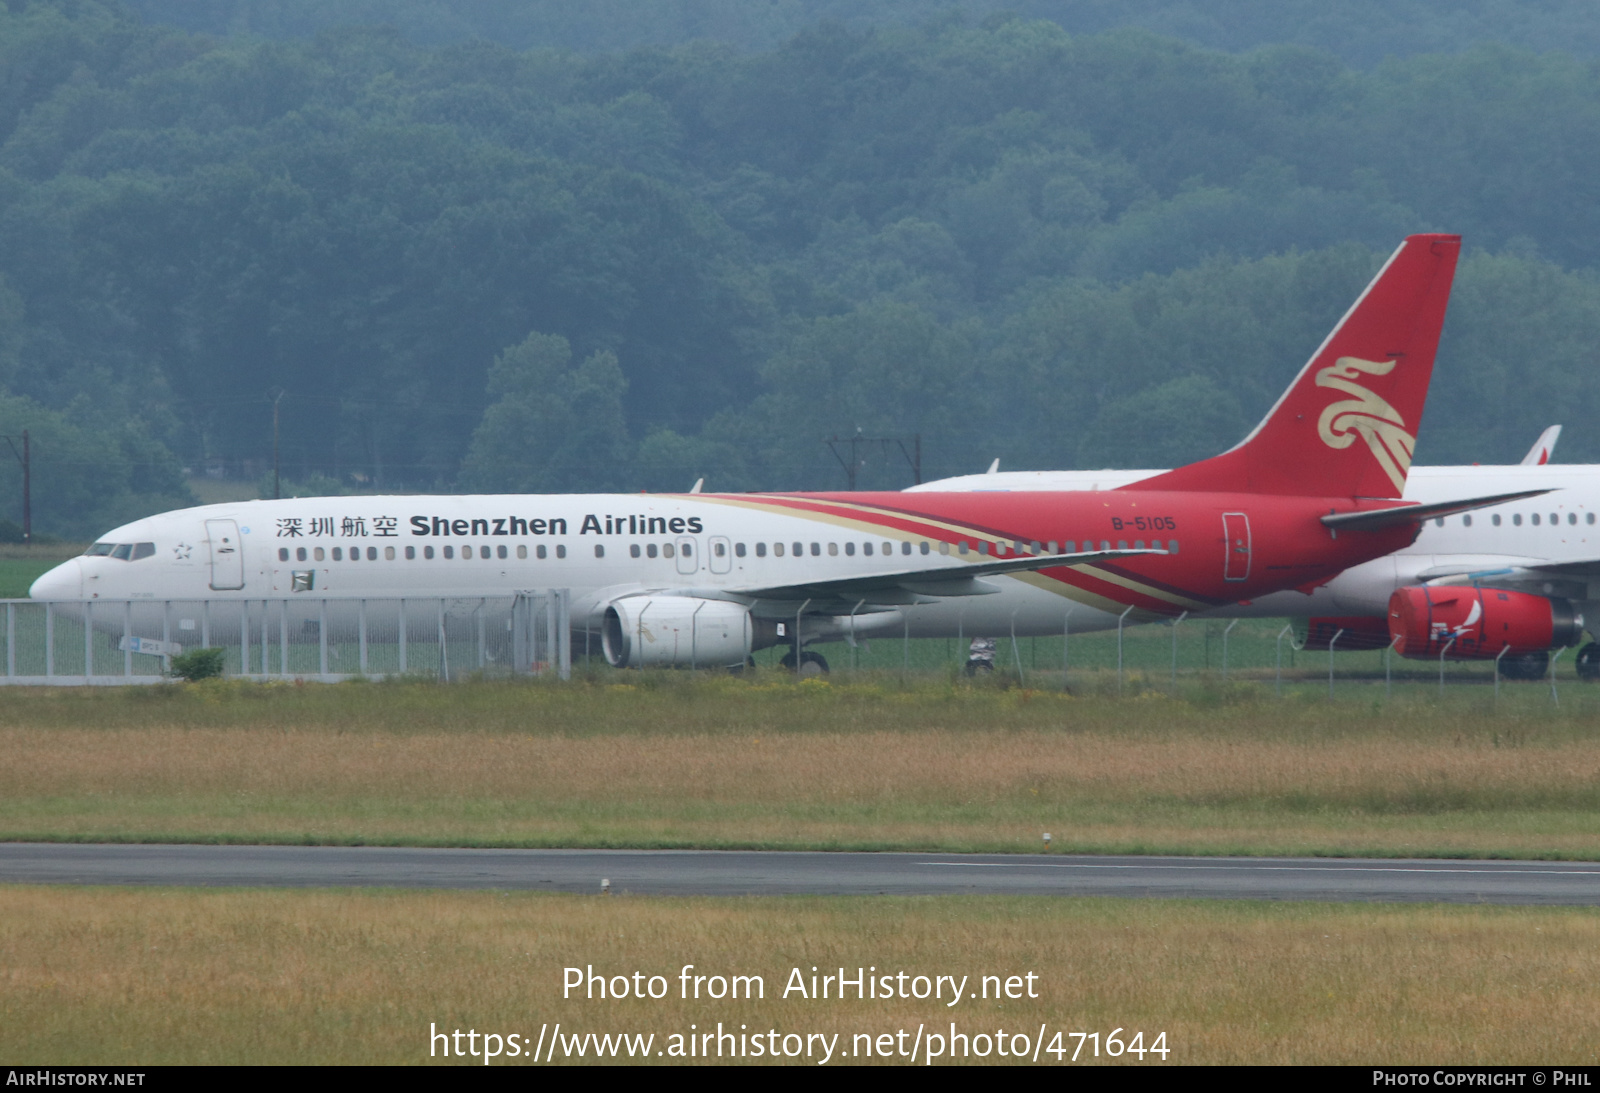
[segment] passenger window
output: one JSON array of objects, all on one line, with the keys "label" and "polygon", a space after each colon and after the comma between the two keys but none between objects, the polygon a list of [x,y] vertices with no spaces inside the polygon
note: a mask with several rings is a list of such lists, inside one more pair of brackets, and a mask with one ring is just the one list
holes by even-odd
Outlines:
[{"label": "passenger window", "polygon": [[947,542],[941,542],[939,545],[939,550],[941,555],[950,555],[950,544]]},{"label": "passenger window", "polygon": [[507,547],[503,544],[499,544],[496,549],[496,554],[499,559],[506,559],[508,556],[508,552]]},{"label": "passenger window", "polygon": [[854,556],[856,553],[856,544],[853,542],[845,542],[845,552],[846,556]]},{"label": "passenger window", "polygon": [[804,550],[804,543],[796,542],[792,544],[793,548],[793,556],[798,557],[803,556]]},{"label": "passenger window", "polygon": [[[1435,521],[1437,527],[1443,527],[1445,522],[1444,517],[1438,517]],[[1535,517],[1535,522],[1537,522],[1537,517]]]},{"label": "passenger window", "polygon": [[1144,549],[1145,545],[1143,540],[1135,540],[1133,545],[1134,549]]},{"label": "passenger window", "polygon": [[1502,525],[1502,518],[1500,514],[1492,514],[1491,521],[1493,526],[1498,527]]},{"label": "passenger window", "polygon": [[1586,514],[1585,520],[1587,524],[1592,525],[1596,524],[1596,516],[1592,511]]},{"label": "passenger window", "polygon": [[986,541],[980,541],[977,546],[978,552],[980,556],[987,556],[989,553],[989,548],[990,544]]},{"label": "passenger window", "polygon": [[[343,555],[342,548],[336,547],[331,549],[331,559],[334,561],[343,561]],[[450,548],[446,548],[447,552]]]},{"label": "passenger window", "polygon": [[1464,527],[1472,527],[1472,516],[1469,514],[1463,516],[1462,521]]},{"label": "passenger window", "polygon": [[830,542],[828,545],[828,554],[831,556],[838,556],[839,552],[838,544],[834,542]]},{"label": "passenger window", "polygon": [[307,550],[303,547],[296,548],[296,559],[303,562],[307,560]]},{"label": "passenger window", "polygon": [[968,543],[964,540],[958,542],[958,553],[963,556],[969,553],[969,548]]},{"label": "passenger window", "polygon": [[691,557],[693,554],[693,543],[685,541],[680,548],[680,555],[683,557]]},{"label": "passenger window", "polygon": [[747,556],[747,551],[746,544],[741,542],[736,544],[735,545],[735,555],[742,558]]},{"label": "passenger window", "polygon": [[111,553],[111,558],[119,560],[129,560],[131,553],[131,544],[117,544]]},{"label": "passenger window", "polygon": [[[447,545],[442,548],[442,558],[446,560],[453,560],[454,556],[453,546]],[[337,560],[337,549],[335,552],[335,560]]]},{"label": "passenger window", "polygon": [[1050,541],[1048,544],[1048,553],[1051,555],[1055,555],[1062,552],[1057,548],[1059,544],[1055,541]]},{"label": "passenger window", "polygon": [[416,556],[416,550],[415,546],[409,545],[404,548],[404,557],[408,560],[415,560]]},{"label": "passenger window", "polygon": [[662,556],[669,559],[675,557],[675,549],[673,544],[669,543],[661,545]]},{"label": "passenger window", "polygon": [[783,557],[785,552],[785,544],[781,542],[777,542],[773,544],[773,552],[775,557]]},{"label": "passenger window", "polygon": [[630,556],[631,557],[636,559],[641,557],[642,553],[641,548],[639,544],[631,544],[629,548]]},{"label": "passenger window", "polygon": [[862,546],[862,550],[863,556],[872,556],[874,551],[872,542],[865,542]]},{"label": "passenger window", "polygon": [[432,560],[435,555],[435,551],[433,545],[425,545],[423,552],[423,556],[425,560]]},{"label": "passenger window", "polygon": [[1107,551],[1111,549],[1111,545],[1109,541],[1101,541],[1099,549],[1102,551]]},{"label": "passenger window", "polygon": [[1129,549],[1127,541],[1122,541],[1120,539],[1117,543],[1117,550],[1125,550]]},{"label": "passenger window", "polygon": [[384,549],[384,554],[385,560],[395,560],[396,556],[395,548],[392,546],[386,546]]},{"label": "passenger window", "polygon": [[288,548],[279,548],[278,553],[279,561],[289,561],[289,552]]},{"label": "passenger window", "polygon": [[765,557],[767,554],[767,548],[765,542],[759,542],[755,544],[755,553],[757,557]]},{"label": "passenger window", "polygon": [[901,553],[904,555],[910,555],[912,552],[912,544],[908,541],[903,541],[901,544]]},{"label": "passenger window", "polygon": [[1042,548],[1042,544],[1038,541],[1031,541],[1030,546],[1031,552],[1036,555],[1043,553]]},{"label": "passenger window", "polygon": [[555,551],[556,559],[564,559],[567,555],[567,547],[563,544],[557,544]]},{"label": "passenger window", "polygon": [[881,548],[883,556],[891,556],[893,552],[893,543],[886,542],[882,544]]},{"label": "passenger window", "polygon": [[605,552],[603,544],[596,543],[594,550],[594,555],[597,559],[604,558]]},{"label": "passenger window", "polygon": [[1170,554],[1175,554],[1179,553],[1179,543],[1176,539],[1171,541],[1168,541],[1167,548]]},{"label": "passenger window", "polygon": [[548,555],[547,547],[543,544],[536,545],[536,555],[537,559],[542,560],[546,559]]},{"label": "passenger window", "polygon": [[1568,521],[1569,525],[1576,525],[1577,521],[1577,513],[1568,513]]},{"label": "passenger window", "polygon": [[1549,515],[1549,521],[1552,526],[1559,525],[1559,514],[1553,513]]},{"label": "passenger window", "polygon": [[921,541],[920,546],[920,553],[927,556],[930,552],[930,545],[928,541]]},{"label": "passenger window", "polygon": [[367,560],[374,561],[378,560],[378,553],[376,547],[369,546],[366,549]]},{"label": "passenger window", "polygon": [[646,553],[648,558],[656,558],[659,553],[658,545],[651,543],[646,545]]},{"label": "passenger window", "polygon": [[713,545],[713,552],[715,556],[720,558],[726,556],[726,545],[721,542],[715,542]]},{"label": "passenger window", "polygon": [[528,550],[526,544],[519,544],[516,549],[516,557],[520,560],[526,560],[528,556]]},{"label": "passenger window", "polygon": [[1520,513],[1518,514],[1513,514],[1512,519],[1513,526],[1522,526],[1522,517]]},{"label": "passenger window", "polygon": [[819,542],[811,542],[811,555],[815,557],[821,555],[821,547]]}]

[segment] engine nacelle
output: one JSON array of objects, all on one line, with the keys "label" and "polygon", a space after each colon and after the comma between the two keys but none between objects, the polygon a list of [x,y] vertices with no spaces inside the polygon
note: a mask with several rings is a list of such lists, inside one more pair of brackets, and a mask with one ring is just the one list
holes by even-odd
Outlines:
[{"label": "engine nacelle", "polygon": [[1396,649],[1401,655],[1416,659],[1436,659],[1444,652],[1447,659],[1494,659],[1505,650],[1514,655],[1579,644],[1585,622],[1570,600],[1498,589],[1463,586],[1410,586],[1397,589],[1390,598],[1388,616],[1390,635],[1398,638]]},{"label": "engine nacelle", "polygon": [[1295,635],[1299,647],[1319,651],[1328,651],[1331,642],[1334,651],[1357,651],[1387,648],[1392,639],[1387,621],[1384,617],[1358,616],[1354,617],[1316,617],[1295,622]]},{"label": "engine nacelle", "polygon": [[754,629],[748,608],[736,603],[688,597],[638,596],[616,600],[606,608],[602,628],[602,648],[608,663],[615,667],[705,667],[744,666],[752,650]]}]

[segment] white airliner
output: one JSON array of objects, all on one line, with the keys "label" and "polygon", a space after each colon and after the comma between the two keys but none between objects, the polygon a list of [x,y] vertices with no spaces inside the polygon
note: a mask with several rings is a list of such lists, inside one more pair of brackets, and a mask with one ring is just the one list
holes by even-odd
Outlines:
[{"label": "white airliner", "polygon": [[[1250,436],[1217,457],[1103,490],[807,494],[351,497],[242,502],[165,513],[125,525],[35,582],[31,596],[56,601],[205,599],[224,615],[249,599],[283,599],[286,620],[311,618],[367,598],[479,597],[550,588],[570,589],[574,626],[598,634],[611,664],[744,664],[753,649],[789,643],[791,665],[825,667],[805,644],[872,633],[938,636],[979,633],[1058,634],[1175,617],[1319,585],[1412,543],[1421,524],[1536,495],[1549,487],[1458,495],[1420,506],[1401,500],[1461,241],[1454,235],[1417,235],[1404,241]],[[1494,631],[1519,653],[1550,647],[1554,600],[1519,596],[1514,631]],[[1455,650],[1482,646],[1509,608],[1490,604],[1456,621]],[[1571,513],[1573,534],[1593,534],[1586,510]]]},{"label": "white airliner", "polygon": [[[1466,585],[1517,593],[1516,605],[1533,607],[1541,627],[1546,614],[1551,618],[1551,648],[1578,644],[1586,619],[1600,619],[1600,466],[1549,464],[1561,426],[1547,428],[1519,465],[1413,466],[1405,484],[1404,499],[1425,505],[1473,490],[1488,494],[1548,490],[1544,496],[1427,521],[1413,545],[1354,567],[1311,589],[1284,591],[1196,613],[1200,617],[1285,617],[1311,620],[1302,637],[1310,646],[1324,648],[1338,635],[1338,649],[1382,648],[1393,639],[1387,618],[1395,592],[1429,586],[1431,600],[1453,594],[1447,590]],[[1162,469],[1000,472],[997,459],[986,473],[952,477],[912,487],[905,492],[1087,490],[1112,490],[1165,473]],[[1536,678],[1548,664],[1548,653],[1513,643],[1514,654],[1503,662],[1507,673]],[[1580,648],[1576,663],[1583,678],[1600,679],[1600,644]],[[1461,648],[1472,660],[1499,653],[1503,646]],[[1437,641],[1416,655],[1436,656],[1443,650]],[[1442,629],[1446,643],[1454,632],[1458,619]]]}]

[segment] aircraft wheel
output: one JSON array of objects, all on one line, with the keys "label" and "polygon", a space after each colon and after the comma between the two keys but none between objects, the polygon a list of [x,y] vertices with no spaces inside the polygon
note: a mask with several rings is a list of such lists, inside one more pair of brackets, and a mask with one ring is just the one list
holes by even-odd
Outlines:
[{"label": "aircraft wheel", "polygon": [[992,660],[980,659],[969,659],[965,665],[965,674],[969,676],[975,676],[980,673],[988,675],[994,673],[994,664]]},{"label": "aircraft wheel", "polygon": [[1577,673],[1580,679],[1587,681],[1593,681],[1600,680],[1600,643],[1591,642],[1581,648],[1577,654],[1575,662]]},{"label": "aircraft wheel", "polygon": [[[807,651],[801,654],[799,675],[802,679],[820,676],[829,674],[829,666],[825,658],[817,653]],[[780,662],[781,666],[791,671],[796,667],[793,652],[785,655]]]},{"label": "aircraft wheel", "polygon": [[1548,673],[1549,657],[1547,652],[1539,651],[1515,655],[1507,655],[1501,661],[1501,675],[1510,680],[1529,681],[1539,681]]}]

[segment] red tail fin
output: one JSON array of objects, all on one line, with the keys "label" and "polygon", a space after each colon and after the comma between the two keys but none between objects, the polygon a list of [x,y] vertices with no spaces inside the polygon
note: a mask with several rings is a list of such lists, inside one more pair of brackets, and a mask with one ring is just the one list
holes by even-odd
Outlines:
[{"label": "red tail fin", "polygon": [[1223,454],[1123,487],[1132,490],[1176,490],[1396,498],[1402,495],[1433,366],[1460,246],[1459,235],[1413,235],[1402,243],[1261,423],[1239,444]]}]

